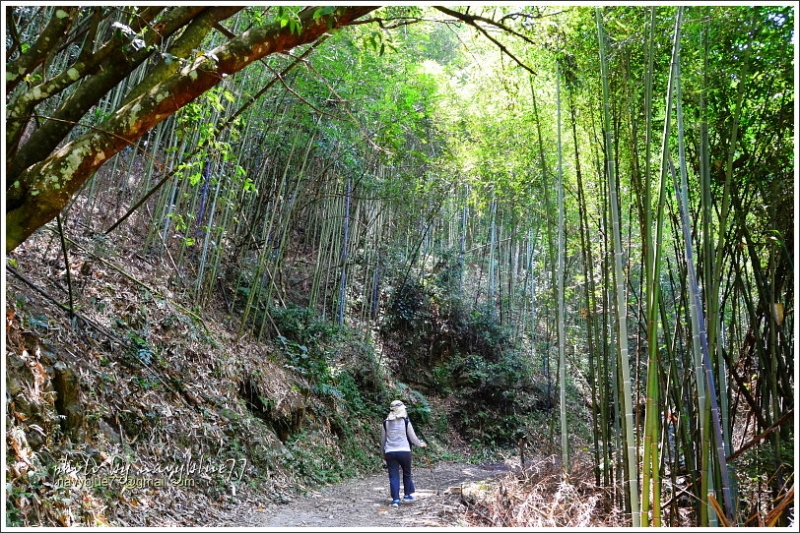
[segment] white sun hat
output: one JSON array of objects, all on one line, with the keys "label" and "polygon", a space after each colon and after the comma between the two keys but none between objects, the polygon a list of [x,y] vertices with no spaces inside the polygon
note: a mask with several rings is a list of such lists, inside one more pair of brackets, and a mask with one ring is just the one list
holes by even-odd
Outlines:
[{"label": "white sun hat", "polygon": [[399,400],[396,400],[390,403],[390,412],[387,418],[389,420],[394,420],[398,418],[406,418],[408,417],[405,406],[403,402]]}]

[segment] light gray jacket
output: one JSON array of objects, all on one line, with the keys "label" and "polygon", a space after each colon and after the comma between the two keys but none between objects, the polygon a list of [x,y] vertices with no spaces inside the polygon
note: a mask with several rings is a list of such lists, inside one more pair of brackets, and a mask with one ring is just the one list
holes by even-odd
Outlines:
[{"label": "light gray jacket", "polygon": [[381,429],[381,455],[384,460],[386,452],[411,451],[410,443],[421,448],[426,444],[416,436],[412,423],[409,421],[406,432],[405,418],[397,418],[394,420],[385,420],[385,428],[382,422]]}]

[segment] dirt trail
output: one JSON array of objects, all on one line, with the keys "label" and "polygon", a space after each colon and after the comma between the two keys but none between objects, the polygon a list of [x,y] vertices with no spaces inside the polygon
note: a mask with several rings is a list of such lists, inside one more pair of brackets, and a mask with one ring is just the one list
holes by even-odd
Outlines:
[{"label": "dirt trail", "polygon": [[457,526],[461,485],[493,478],[510,470],[512,465],[505,463],[478,465],[462,463],[441,463],[429,466],[423,462],[416,461],[413,472],[416,489],[416,501],[392,509],[389,495],[388,474],[383,473],[323,488],[295,498],[285,504],[259,508],[249,504],[240,505],[225,515],[218,524],[208,524],[229,527],[360,527],[383,528],[433,526]]}]

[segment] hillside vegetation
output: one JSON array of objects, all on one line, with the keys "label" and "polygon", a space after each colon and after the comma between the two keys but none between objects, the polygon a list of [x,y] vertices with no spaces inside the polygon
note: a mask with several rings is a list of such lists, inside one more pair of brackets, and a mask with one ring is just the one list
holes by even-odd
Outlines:
[{"label": "hillside vegetation", "polygon": [[[246,336],[237,340],[231,316],[222,308],[192,312],[189,300],[141,253],[134,237],[125,240],[131,247],[98,249],[91,237],[71,241],[72,284],[82,290],[74,302],[74,316],[51,296],[65,295],[66,275],[52,234],[43,233],[18,253],[9,277],[6,330],[9,458],[7,474],[13,487],[7,498],[9,525],[202,525],[242,500],[260,506],[290,501],[296,493],[380,469],[379,426],[392,399],[403,398],[419,432],[431,445],[427,459],[486,458],[512,440],[509,428],[525,433],[525,410],[490,401],[499,389],[516,391],[518,402],[536,403],[530,380],[511,373],[501,383],[463,371],[440,370],[432,383],[430,366],[415,379],[410,362],[391,359],[376,343],[321,321],[295,307],[272,311],[276,338],[256,342]],[[470,416],[482,423],[470,426]]]}]

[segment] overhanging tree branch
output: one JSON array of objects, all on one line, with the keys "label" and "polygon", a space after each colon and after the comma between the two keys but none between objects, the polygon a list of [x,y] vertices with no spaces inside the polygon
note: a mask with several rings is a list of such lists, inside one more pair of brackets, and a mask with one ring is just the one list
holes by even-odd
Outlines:
[{"label": "overhanging tree branch", "polygon": [[[7,218],[6,251],[12,251],[37,229],[55,217],[88,178],[117,152],[227,77],[268,55],[288,51],[297,46],[315,41],[330,31],[350,24],[357,19],[377,9],[372,6],[350,6],[332,10],[306,9],[299,14],[299,26],[282,25],[277,21],[250,29],[213,50],[179,62],[173,72],[161,71],[157,79],[147,79],[143,82],[148,89],[126,102],[96,129],[83,134],[34,164],[22,166],[12,179],[7,194]],[[208,31],[225,16],[210,17]],[[232,7],[208,8],[223,15]]]},{"label": "overhanging tree branch", "polygon": [[435,6],[433,7],[441,12],[458,19],[473,27],[498,47],[501,51],[515,62],[521,67],[536,76],[536,72],[514,55],[506,46],[491,35],[479,22],[495,27],[509,34],[519,38],[532,45],[536,44],[533,40],[501,23],[484,17],[464,13],[441,6]]}]

